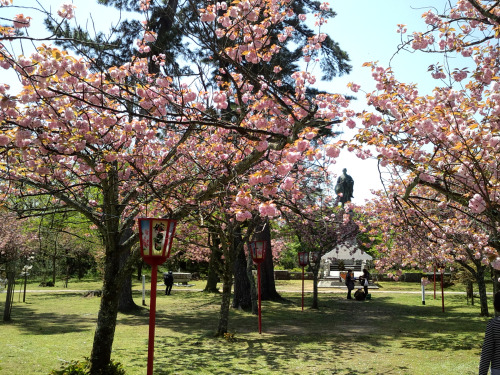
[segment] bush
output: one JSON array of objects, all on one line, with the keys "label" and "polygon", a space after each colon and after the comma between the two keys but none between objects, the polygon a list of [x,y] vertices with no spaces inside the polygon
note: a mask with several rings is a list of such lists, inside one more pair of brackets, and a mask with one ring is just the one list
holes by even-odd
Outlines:
[{"label": "bush", "polygon": [[[68,365],[64,366],[59,370],[52,370],[49,375],[89,375],[89,359],[87,358],[83,361],[71,361]],[[101,373],[101,375],[125,375],[125,371],[121,363],[117,362],[111,361],[105,369]]]}]

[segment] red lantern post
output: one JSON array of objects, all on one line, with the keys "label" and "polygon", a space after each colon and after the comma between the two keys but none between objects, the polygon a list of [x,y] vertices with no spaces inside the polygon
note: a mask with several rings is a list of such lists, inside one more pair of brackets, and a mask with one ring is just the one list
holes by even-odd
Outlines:
[{"label": "red lantern post", "polygon": [[299,252],[298,254],[299,260],[299,264],[302,268],[302,312],[304,309],[304,268],[309,262],[309,253],[307,252]]},{"label": "red lantern post", "polygon": [[138,218],[141,255],[145,262],[152,266],[151,283],[151,296],[149,322],[148,357],[147,370],[147,375],[153,375],[153,370],[154,347],[155,325],[156,299],[157,277],[157,267],[165,262],[168,257],[169,257],[176,225],[176,220],[169,219],[149,218]]},{"label": "red lantern post", "polygon": [[444,265],[443,268],[441,270],[441,287],[442,305],[442,312],[445,312],[444,297]]},{"label": "red lantern post", "polygon": [[436,298],[436,266],[434,266],[434,301]]},{"label": "red lantern post", "polygon": [[261,264],[264,260],[266,251],[266,241],[253,241],[249,243],[249,246],[253,261],[257,264],[258,301],[258,323],[259,333],[263,332],[262,331],[261,318]]}]

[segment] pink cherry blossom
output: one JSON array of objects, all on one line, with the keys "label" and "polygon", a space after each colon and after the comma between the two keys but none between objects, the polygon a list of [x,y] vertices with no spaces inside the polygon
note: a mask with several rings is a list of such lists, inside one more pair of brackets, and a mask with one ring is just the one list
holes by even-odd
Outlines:
[{"label": "pink cherry blossom", "polygon": [[13,24],[15,28],[19,28],[30,27],[30,23],[31,17],[26,17],[22,14],[19,14],[14,17]]}]

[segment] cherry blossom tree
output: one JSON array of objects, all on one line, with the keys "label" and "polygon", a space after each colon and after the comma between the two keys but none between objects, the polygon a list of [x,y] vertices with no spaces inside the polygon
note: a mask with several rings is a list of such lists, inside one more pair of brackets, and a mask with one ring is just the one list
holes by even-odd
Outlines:
[{"label": "cherry blossom tree", "polygon": [[376,198],[359,209],[361,213],[359,223],[360,229],[365,235],[366,246],[372,248],[377,254],[376,268],[383,272],[388,273],[397,280],[404,270],[413,269],[431,273],[436,269],[442,270],[460,268],[465,270],[477,281],[481,303],[481,315],[488,316],[486,286],[484,280],[488,259],[496,259],[496,250],[488,245],[488,235],[481,223],[461,212],[460,206],[451,201],[443,205],[441,194],[428,187],[416,186],[411,196],[406,199],[400,198],[404,194],[405,184],[392,184],[387,194],[379,191]]},{"label": "cherry blossom tree", "polygon": [[[213,59],[225,63],[219,69],[215,88],[207,85],[207,73],[202,65],[190,79],[169,76],[157,71],[151,72],[150,60],[134,56],[129,63],[104,70],[94,69],[93,61],[71,55],[50,45],[41,44],[32,55],[16,57],[3,43],[0,47],[0,67],[15,72],[23,86],[22,92],[12,95],[7,84],[0,84],[0,189],[5,205],[16,208],[11,198],[44,197],[47,203],[43,206],[21,206],[24,216],[67,210],[78,212],[99,233],[105,249],[103,291],[91,357],[91,373],[99,373],[110,361],[116,321],[119,292],[130,267],[120,261],[138,241],[134,228],[137,216],[166,216],[181,219],[198,208],[201,203],[214,199],[237,177],[252,171],[248,183],[269,196],[266,180],[275,175],[282,176],[288,167],[282,160],[293,163],[305,158],[315,158],[321,156],[306,147],[318,132],[335,124],[347,102],[342,96],[330,94],[306,95],[307,89],[317,81],[310,71],[297,71],[291,75],[293,91],[282,89],[282,82],[249,69],[253,64],[268,63],[282,48],[267,38],[268,30],[293,15],[287,1],[273,2],[249,2],[210,4],[199,10],[198,27],[206,31],[206,38],[199,40],[200,47],[212,52]],[[1,41],[34,39],[28,35],[30,17],[20,14],[14,17],[12,27],[1,28]],[[306,58],[313,61],[326,36],[320,33],[308,38]],[[148,52],[157,35],[146,28],[139,40],[138,53]],[[276,210],[271,200],[257,204],[261,216],[274,217]],[[64,5],[57,14],[66,20],[74,15],[74,5]],[[249,210],[230,205],[237,219],[248,219]],[[323,4],[316,23],[321,26],[329,7]],[[148,15],[149,1],[141,0],[141,7]],[[325,145],[325,154],[335,154],[333,147]],[[153,61],[161,66],[163,57],[159,54]],[[251,195],[243,208],[253,204]],[[295,31],[289,27],[285,39]],[[8,6],[11,1],[3,1],[1,6]],[[228,247],[231,242],[223,241],[222,245]],[[23,28],[24,36],[15,32]],[[270,69],[280,71],[279,65]],[[244,187],[241,196],[248,192]]]},{"label": "cherry blossom tree", "polygon": [[[500,266],[499,218],[499,202],[500,194],[498,176],[500,86],[498,80],[498,58],[500,50],[498,43],[498,31],[500,10],[496,3],[491,1],[460,0],[441,15],[431,10],[423,14],[429,30],[414,33],[406,40],[402,40],[401,49],[439,53],[445,57],[445,64],[429,66],[430,79],[436,79],[436,88],[429,94],[420,94],[418,85],[399,82],[390,68],[385,68],[375,63],[367,63],[376,84],[376,91],[366,94],[367,102],[374,110],[356,114],[361,124],[355,141],[347,147],[357,150],[361,157],[369,157],[374,151],[382,166],[392,166],[394,180],[401,179],[405,185],[395,193],[404,198],[410,208],[426,198],[427,190],[417,190],[417,186],[425,186],[437,192],[438,204],[457,211],[456,216],[467,215],[469,220],[475,221],[487,235],[487,244],[496,250],[495,256],[488,251],[483,253],[481,263]],[[473,68],[459,67],[453,68],[453,56],[458,56]],[[400,25],[399,33],[406,33],[405,25]],[[359,93],[359,86],[352,83],[351,88]],[[356,126],[353,118],[349,118],[348,125]]]},{"label": "cherry blossom tree", "polygon": [[10,213],[2,212],[0,215],[1,220],[0,231],[0,263],[5,269],[7,280],[7,289],[6,298],[3,316],[3,321],[7,321],[11,320],[11,315],[14,289],[16,276],[21,270],[22,266],[27,265],[19,263],[24,259],[25,263],[28,258],[34,254],[33,242],[36,241],[36,236],[27,232],[27,229],[23,220],[19,220],[16,216]]}]

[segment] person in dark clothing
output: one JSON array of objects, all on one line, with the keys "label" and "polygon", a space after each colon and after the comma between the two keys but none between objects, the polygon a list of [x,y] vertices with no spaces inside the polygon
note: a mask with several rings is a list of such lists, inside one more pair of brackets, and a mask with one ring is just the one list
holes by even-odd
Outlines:
[{"label": "person in dark clothing", "polygon": [[365,300],[366,296],[366,295],[360,287],[354,294],[354,298],[359,301],[361,301]]},{"label": "person in dark clothing", "polygon": [[[481,353],[479,369],[479,375],[487,375],[491,365],[491,375],[500,375],[500,316],[497,316],[490,320],[487,325]],[[497,312],[500,312],[500,292],[497,292],[494,296],[494,307]]]},{"label": "person in dark clothing", "polygon": [[352,270],[348,270],[346,277],[345,282],[346,285],[348,290],[347,299],[352,299],[351,292],[354,288],[354,278]]},{"label": "person in dark clothing", "polygon": [[363,274],[360,278],[360,282],[362,287],[363,285],[365,296],[369,295],[368,294],[368,290],[369,280],[371,277],[371,276],[367,269],[363,269]]},{"label": "person in dark clothing", "polygon": [[164,273],[164,282],[166,287],[165,294],[166,295],[170,295],[174,280],[173,276],[172,271],[168,271],[168,273]]}]

